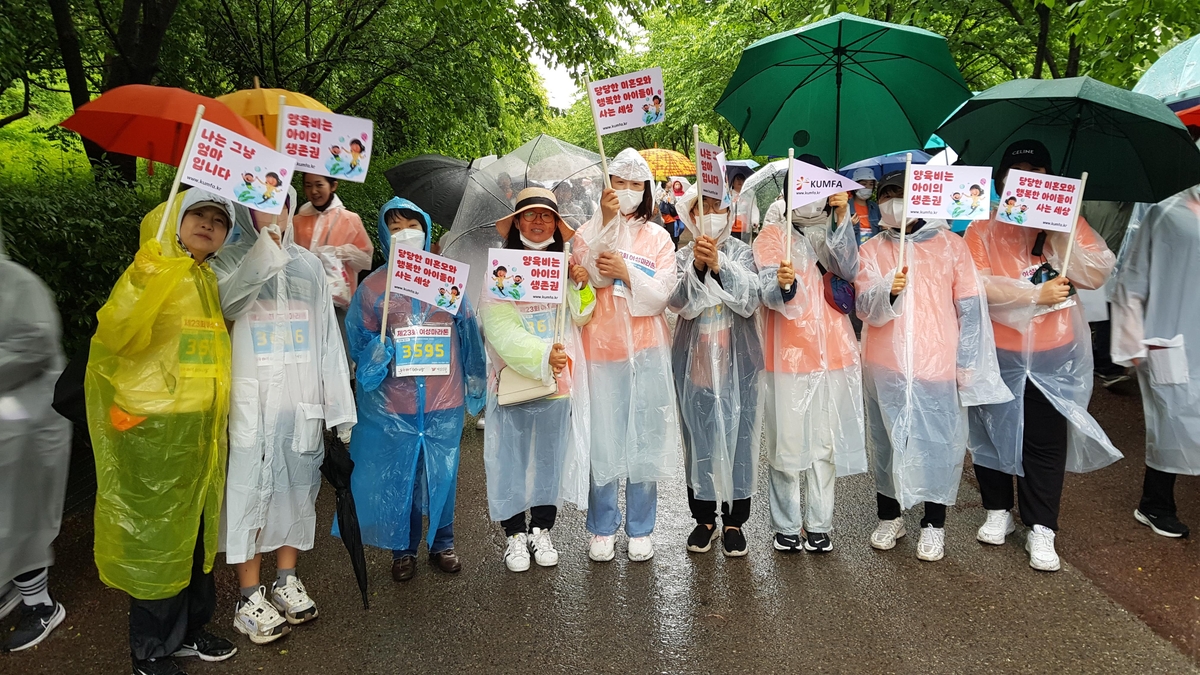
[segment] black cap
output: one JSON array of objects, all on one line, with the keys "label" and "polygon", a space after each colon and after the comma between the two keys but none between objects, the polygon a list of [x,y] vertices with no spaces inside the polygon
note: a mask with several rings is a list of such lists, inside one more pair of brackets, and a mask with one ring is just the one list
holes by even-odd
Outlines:
[{"label": "black cap", "polygon": [[877,186],[877,191],[882,191],[883,187],[891,186],[900,187],[903,191],[905,171],[895,171],[885,175]]},{"label": "black cap", "polygon": [[1052,170],[1050,151],[1039,141],[1031,139],[1026,139],[1012,143],[1006,148],[1000,163],[998,174],[1004,174],[1015,164],[1024,162],[1036,167],[1044,169],[1048,172]]},{"label": "black cap", "polygon": [[817,156],[812,154],[800,154],[794,158],[800,161],[827,170],[828,166]]}]

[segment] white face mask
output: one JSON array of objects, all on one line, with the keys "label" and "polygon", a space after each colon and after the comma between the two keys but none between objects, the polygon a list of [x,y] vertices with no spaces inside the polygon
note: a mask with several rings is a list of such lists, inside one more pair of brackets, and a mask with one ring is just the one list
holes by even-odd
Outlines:
[{"label": "white face mask", "polygon": [[826,216],[824,212],[825,203],[819,200],[792,210],[792,222],[799,225],[804,226],[816,224],[826,220]]},{"label": "white face mask", "polygon": [[[890,229],[899,229],[901,220],[904,214],[904,201],[900,198],[892,198],[880,204],[881,222],[884,226]],[[917,219],[909,218],[909,224],[915,223]]]},{"label": "white face mask", "polygon": [[534,250],[544,250],[554,243],[554,239],[553,236],[540,243],[531,241],[522,234],[519,234],[520,241],[528,248]]},{"label": "white face mask", "polygon": [[865,201],[869,199],[872,195],[874,191],[870,188],[862,188],[855,191],[855,196],[859,199]]},{"label": "white face mask", "polygon": [[415,250],[423,250],[425,239],[424,233],[421,229],[407,228],[392,234],[392,237],[396,242],[400,246]]},{"label": "white face mask", "polygon": [[720,236],[728,223],[728,212],[721,214],[705,214],[703,218],[703,229],[702,234],[712,237]]},{"label": "white face mask", "polygon": [[628,215],[636,211],[643,199],[643,191],[630,189],[614,190],[620,202],[620,212],[624,215]]}]

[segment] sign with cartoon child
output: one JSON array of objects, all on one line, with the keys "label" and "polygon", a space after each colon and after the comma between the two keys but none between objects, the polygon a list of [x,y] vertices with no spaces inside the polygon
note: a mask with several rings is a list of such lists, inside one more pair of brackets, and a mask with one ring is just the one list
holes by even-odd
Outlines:
[{"label": "sign with cartoon child", "polygon": [[485,277],[484,296],[489,299],[552,304],[560,304],[563,298],[565,271],[565,257],[563,253],[530,251],[489,248],[489,270]]},{"label": "sign with cartoon child", "polygon": [[597,129],[600,134],[608,134],[618,131],[635,129],[661,122],[665,119],[665,106],[661,68],[655,67],[602,80],[593,81],[588,84],[588,93]]},{"label": "sign with cartoon child", "polygon": [[236,133],[205,120],[201,120],[195,140],[182,165],[181,182],[221,195],[252,209],[276,215],[282,211],[295,162],[289,157]]},{"label": "sign with cartoon child", "polygon": [[390,288],[392,292],[401,294],[440,308],[453,315],[459,311],[462,299],[465,295],[470,265],[424,251],[395,245],[389,265],[392,272]]},{"label": "sign with cartoon child", "polygon": [[295,158],[297,169],[354,182],[364,182],[370,162],[370,152],[373,145],[373,124],[371,120],[295,107],[283,106],[281,114],[285,125],[282,151],[289,156]]},{"label": "sign with cartoon child", "polygon": [[996,219],[999,221],[1032,228],[1061,232],[1071,232],[1082,192],[1080,180],[1044,174],[1014,170],[1010,170],[1005,181],[1004,190],[997,208]]},{"label": "sign with cartoon child", "polygon": [[953,220],[990,220],[991,168],[972,166],[924,166],[912,168],[905,191],[908,201],[908,217],[913,218],[923,218]]}]

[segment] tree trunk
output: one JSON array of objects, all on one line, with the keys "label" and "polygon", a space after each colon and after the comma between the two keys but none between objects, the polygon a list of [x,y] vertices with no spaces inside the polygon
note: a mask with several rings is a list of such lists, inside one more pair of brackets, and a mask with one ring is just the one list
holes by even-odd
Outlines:
[{"label": "tree trunk", "polygon": [[1077,77],[1079,74],[1079,65],[1081,57],[1081,46],[1073,33],[1069,39],[1069,46],[1068,59],[1065,76],[1068,77]]},{"label": "tree trunk", "polygon": [[1035,79],[1042,79],[1043,73],[1043,65],[1047,62],[1049,54],[1048,37],[1050,25],[1050,8],[1044,4],[1038,4],[1036,8],[1038,19],[1039,29],[1036,47],[1036,51],[1035,62],[1032,77]]},{"label": "tree trunk", "polygon": [[[73,106],[77,110],[91,99],[78,33],[71,17],[69,0],[48,0],[54,22],[58,45]],[[103,149],[89,139],[83,139],[83,147],[93,170],[107,164]]]}]

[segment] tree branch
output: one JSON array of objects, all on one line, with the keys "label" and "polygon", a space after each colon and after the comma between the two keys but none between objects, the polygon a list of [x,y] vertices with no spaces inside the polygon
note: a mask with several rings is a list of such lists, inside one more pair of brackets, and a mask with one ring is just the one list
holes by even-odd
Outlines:
[{"label": "tree branch", "polygon": [[31,98],[31,94],[30,81],[27,74],[22,74],[21,79],[23,83],[24,91],[22,109],[12,114],[0,119],[0,129],[27,116],[30,114]]},{"label": "tree branch", "polygon": [[997,0],[998,3],[1005,8],[1014,19],[1018,25],[1024,26],[1025,22],[1021,15],[1011,0]]}]

